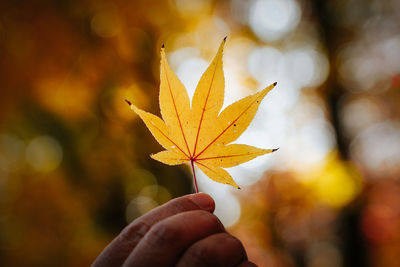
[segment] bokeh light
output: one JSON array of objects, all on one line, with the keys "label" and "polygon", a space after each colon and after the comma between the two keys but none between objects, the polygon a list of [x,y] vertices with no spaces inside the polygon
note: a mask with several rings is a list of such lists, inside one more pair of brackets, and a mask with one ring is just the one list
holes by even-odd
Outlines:
[{"label": "bokeh light", "polygon": [[42,172],[49,172],[55,170],[60,164],[62,160],[63,156],[63,151],[58,141],[53,138],[49,136],[38,136],[31,140],[27,146],[26,151],[26,159],[29,164],[36,170]]},{"label": "bokeh light", "polygon": [[397,122],[393,122],[388,120],[389,121],[380,122],[372,125],[363,131],[352,141],[353,155],[356,161],[361,161],[364,166],[381,173],[385,173],[397,169],[400,163],[400,126]]},{"label": "bokeh light", "polygon": [[98,11],[96,13],[93,17],[91,21],[91,27],[94,32],[101,37],[107,38],[114,37],[121,32],[121,22],[116,9],[114,6],[106,6],[108,7],[103,7]]},{"label": "bokeh light", "polygon": [[254,32],[261,40],[268,41],[276,41],[292,30],[296,28],[301,16],[301,10],[296,0],[258,0],[251,3],[249,18],[249,24]]},{"label": "bokeh light", "polygon": [[59,266],[61,259],[64,266],[89,266],[104,247],[131,221],[171,199],[194,192],[190,166],[166,166],[151,159],[148,155],[163,150],[124,101],[128,99],[141,108],[158,116],[160,46],[164,43],[169,63],[192,97],[198,81],[213,58],[222,39],[227,36],[223,60],[225,79],[224,107],[273,83],[278,83],[262,102],[254,119],[245,133],[235,142],[280,150],[227,170],[240,186],[240,190],[216,183],[197,170],[200,190],[211,195],[216,201],[215,214],[229,230],[243,242],[250,260],[261,266],[379,266],[399,267],[400,208],[400,89],[400,1],[352,0],[319,1],[307,0],[193,0],[44,1],[4,1],[0,5],[0,105],[0,266]]}]

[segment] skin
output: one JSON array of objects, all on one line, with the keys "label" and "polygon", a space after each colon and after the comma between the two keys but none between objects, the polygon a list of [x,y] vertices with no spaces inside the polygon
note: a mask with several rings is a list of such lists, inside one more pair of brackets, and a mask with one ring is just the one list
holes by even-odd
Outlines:
[{"label": "skin", "polygon": [[229,234],[219,220],[213,213],[215,206],[213,199],[208,195],[203,193],[198,193],[174,199],[142,216],[132,222],[104,249],[92,265],[93,267],[130,266],[176,266],[180,267],[189,266],[237,266],[244,267],[257,265],[248,261],[245,250],[240,240]]}]

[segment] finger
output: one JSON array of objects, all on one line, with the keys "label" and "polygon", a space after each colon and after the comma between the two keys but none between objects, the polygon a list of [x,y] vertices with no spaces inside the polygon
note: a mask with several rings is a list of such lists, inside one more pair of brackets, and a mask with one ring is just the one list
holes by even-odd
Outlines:
[{"label": "finger", "polygon": [[257,265],[252,262],[248,261],[245,261],[241,263],[237,266],[240,267],[257,267]]},{"label": "finger", "polygon": [[125,266],[174,266],[181,254],[193,243],[215,233],[224,232],[225,230],[218,218],[212,214],[208,212],[200,210],[196,210],[178,214],[168,218],[156,224],[152,228],[139,243],[129,256],[124,265]]},{"label": "finger", "polygon": [[148,213],[129,224],[101,253],[92,266],[95,267],[121,266],[134,248],[150,229],[155,224],[163,220],[164,219],[182,212],[194,210],[203,210],[209,212],[213,212],[215,207],[214,201],[208,194],[201,193],[181,197],[170,201],[163,205],[154,209]]},{"label": "finger", "polygon": [[240,263],[247,260],[247,256],[244,248],[241,242],[235,237],[225,232],[209,236],[195,243],[189,248],[186,251],[176,266],[181,267],[194,266],[198,267],[207,266],[236,266]]}]

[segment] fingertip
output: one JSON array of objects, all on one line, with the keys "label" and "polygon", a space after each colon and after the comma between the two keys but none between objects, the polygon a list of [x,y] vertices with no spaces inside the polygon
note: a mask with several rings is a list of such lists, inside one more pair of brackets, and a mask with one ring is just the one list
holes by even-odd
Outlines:
[{"label": "fingertip", "polygon": [[213,212],[215,208],[215,203],[212,197],[207,194],[203,193],[197,193],[193,194],[186,196],[197,205],[200,209],[208,211]]}]

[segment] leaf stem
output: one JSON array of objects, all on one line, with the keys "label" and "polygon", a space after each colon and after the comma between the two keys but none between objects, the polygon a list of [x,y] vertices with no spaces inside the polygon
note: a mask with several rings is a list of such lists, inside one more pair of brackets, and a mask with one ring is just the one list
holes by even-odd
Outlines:
[{"label": "leaf stem", "polygon": [[193,159],[190,160],[191,164],[193,176],[195,187],[196,193],[200,192],[198,190],[198,188],[197,181],[194,167],[194,163]]}]

